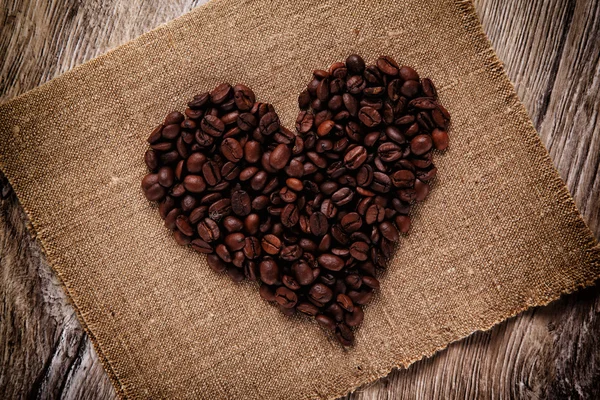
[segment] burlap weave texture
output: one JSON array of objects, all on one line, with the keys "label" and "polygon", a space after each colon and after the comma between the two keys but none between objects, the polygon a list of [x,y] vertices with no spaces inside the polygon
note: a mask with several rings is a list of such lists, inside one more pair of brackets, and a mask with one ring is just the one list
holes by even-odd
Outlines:
[{"label": "burlap weave texture", "polygon": [[[561,181],[480,26],[470,1],[446,0],[370,1],[366,0],[250,1],[216,0],[0,107],[0,168],[6,173],[31,221],[52,266],[60,276],[120,395],[132,398],[252,398],[256,399],[333,398],[388,373],[393,366],[405,366],[477,330],[484,329],[531,306],[544,304],[564,293],[594,282],[600,274],[600,249]],[[388,54],[433,79],[452,118],[450,150],[434,156],[439,173],[429,199],[415,210],[413,231],[402,242],[382,282],[381,292],[367,308],[354,348],[344,349],[314,323],[302,317],[287,318],[259,298],[256,284],[237,285],[209,270],[203,256],[177,245],[164,227],[156,209],[143,198],[139,183],[146,170],[143,159],[148,133],[170,110],[182,110],[193,95],[209,89],[222,81],[241,82],[251,86],[261,101],[273,102],[284,124],[292,128],[297,111],[297,96],[314,70],[344,59],[354,51],[372,63],[379,54]]]}]

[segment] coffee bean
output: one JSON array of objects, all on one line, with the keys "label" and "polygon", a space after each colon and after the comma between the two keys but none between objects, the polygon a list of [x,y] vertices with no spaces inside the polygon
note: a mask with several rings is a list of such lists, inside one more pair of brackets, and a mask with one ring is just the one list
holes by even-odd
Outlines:
[{"label": "coffee bean", "polygon": [[275,295],[275,299],[279,305],[285,308],[293,308],[296,304],[298,299],[296,293],[295,293],[287,287],[281,286],[276,291]]},{"label": "coffee bean", "polygon": [[361,228],[362,224],[362,220],[359,214],[355,212],[352,212],[347,214],[341,219],[340,223],[343,229],[348,233],[356,232]]},{"label": "coffee bean", "polygon": [[234,95],[235,103],[238,109],[243,111],[250,110],[254,104],[255,100],[255,94],[251,89],[244,85],[239,84],[234,86],[233,91],[234,89]]},{"label": "coffee bean", "polygon": [[245,238],[243,234],[238,232],[234,232],[236,233],[231,233],[226,236],[225,235],[224,242],[225,244],[230,251],[237,251],[242,249],[245,245]]},{"label": "coffee bean", "polygon": [[352,313],[354,309],[354,305],[351,299],[346,295],[342,293],[341,293],[337,295],[336,300],[337,302],[340,306],[342,308],[346,311],[350,313]]},{"label": "coffee bean", "polygon": [[333,293],[329,287],[321,283],[316,283],[309,289],[308,295],[311,299],[316,301],[316,302],[324,304],[330,301],[333,297]]},{"label": "coffee bean", "polygon": [[226,159],[230,161],[235,163],[239,162],[242,158],[244,154],[243,149],[239,142],[235,139],[231,138],[226,138],[221,144],[221,152]]},{"label": "coffee bean", "polygon": [[208,243],[216,241],[220,238],[220,231],[217,223],[210,218],[206,218],[198,224],[197,229],[199,235],[202,239]]},{"label": "coffee bean", "polygon": [[319,308],[312,304],[307,302],[305,302],[297,305],[296,309],[301,312],[310,316],[315,316],[319,312]]},{"label": "coffee bean", "polygon": [[411,171],[407,170],[400,170],[392,174],[391,178],[394,186],[400,188],[409,188],[414,185],[415,175]]},{"label": "coffee bean", "polygon": [[204,241],[200,239],[195,239],[191,241],[191,247],[196,251],[200,253],[209,254],[213,252],[213,248],[209,244]]},{"label": "coffee bean", "polygon": [[341,258],[332,254],[323,254],[318,257],[318,262],[323,268],[334,271],[340,271],[344,266],[344,260]]},{"label": "coffee bean", "polygon": [[357,305],[353,305],[353,311],[350,313],[345,315],[345,323],[350,327],[355,327],[360,325],[364,319],[364,313],[361,307]]},{"label": "coffee bean", "polygon": [[347,346],[352,346],[354,341],[354,335],[352,331],[346,324],[342,323],[341,323],[339,324],[338,324],[335,330],[335,335],[338,340],[342,345]]},{"label": "coffee bean", "polygon": [[393,242],[396,242],[399,238],[399,234],[397,229],[392,223],[385,221],[379,225],[379,229],[382,235],[387,239]]},{"label": "coffee bean", "polygon": [[278,130],[280,126],[279,119],[278,115],[274,112],[269,112],[263,116],[260,120],[259,124],[260,132],[263,136],[269,136],[273,134]]},{"label": "coffee bean", "polygon": [[394,76],[398,75],[399,71],[399,67],[395,60],[388,56],[382,56],[377,59],[376,65],[378,69],[383,73],[387,75]]},{"label": "coffee bean", "polygon": [[416,155],[420,155],[424,154],[430,150],[433,144],[431,137],[427,135],[418,135],[412,139],[410,144],[411,152]]},{"label": "coffee bean", "polygon": [[203,192],[206,188],[206,184],[204,179],[200,176],[196,175],[187,175],[184,180],[183,184],[186,190],[193,193],[199,193]]},{"label": "coffee bean", "polygon": [[221,173],[218,164],[213,161],[207,161],[202,166],[202,174],[207,184],[211,186],[215,186],[217,184],[221,181]]},{"label": "coffee bean", "polygon": [[232,88],[228,83],[223,83],[219,85],[211,92],[210,93],[210,100],[211,100],[213,104],[220,104],[224,102],[228,97],[231,92]]},{"label": "coffee bean", "polygon": [[251,201],[250,197],[246,191],[240,189],[234,190],[231,195],[231,204],[232,210],[236,215],[243,216],[250,214],[252,208],[251,205]]},{"label": "coffee bean", "polygon": [[287,204],[283,209],[280,217],[283,225],[289,228],[294,226],[298,223],[299,219],[299,215],[298,210],[296,204]]},{"label": "coffee bean", "polygon": [[375,191],[381,193],[386,193],[390,191],[391,185],[391,180],[387,174],[383,173],[378,171],[373,173],[373,181],[370,187]]},{"label": "coffee bean", "polygon": [[268,234],[263,237],[261,245],[263,250],[268,254],[275,255],[279,253],[281,249],[281,241],[276,235]]},{"label": "coffee bean", "polygon": [[430,188],[428,184],[421,181],[422,180],[416,179],[414,186],[414,188],[416,193],[415,200],[418,201],[423,201],[427,196],[430,190]]},{"label": "coffee bean", "polygon": [[431,138],[433,143],[433,146],[438,150],[442,151],[446,149],[448,147],[449,139],[447,132],[443,130],[439,129],[434,129],[431,134]]},{"label": "coffee bean", "polygon": [[287,164],[291,156],[291,150],[287,145],[283,144],[279,144],[271,153],[269,158],[269,162],[272,167],[277,170],[283,169]]},{"label": "coffee bean", "polygon": [[320,314],[315,317],[315,318],[318,323],[323,327],[326,329],[331,331],[335,331],[336,327],[335,321],[331,318],[325,315],[321,314]]},{"label": "coffee bean", "polygon": [[327,218],[322,212],[316,211],[310,217],[310,229],[313,235],[318,236],[324,236],[327,232],[329,227],[328,223]]},{"label": "coffee bean", "polygon": [[370,128],[377,126],[381,123],[381,115],[377,111],[377,110],[371,107],[362,107],[358,113],[358,117],[361,122],[366,126]]},{"label": "coffee bean", "polygon": [[408,66],[402,66],[400,69],[399,73],[401,78],[405,81],[412,80],[417,81],[419,80],[419,76],[416,71],[412,68]]},{"label": "coffee bean", "polygon": [[402,149],[396,144],[392,142],[387,142],[380,145],[377,150],[378,154],[382,161],[387,162],[393,162],[400,159],[403,154]]},{"label": "coffee bean", "polygon": [[177,111],[173,111],[166,116],[164,121],[164,125],[175,124],[179,124],[185,119],[184,115]]},{"label": "coffee bean", "polygon": [[221,260],[222,259],[215,254],[208,254],[207,257],[207,262],[210,268],[214,271],[218,273],[224,272],[227,266],[227,264]]},{"label": "coffee bean", "polygon": [[362,166],[367,159],[368,154],[366,149],[362,146],[356,146],[347,152],[344,157],[344,162],[347,168],[351,170],[355,170]]},{"label": "coffee bean", "polygon": [[361,75],[363,72],[365,68],[365,62],[362,57],[356,54],[351,54],[353,55],[348,56],[345,62],[347,68],[350,73],[354,75]]},{"label": "coffee bean", "polygon": [[364,88],[366,87],[366,83],[361,75],[353,75],[347,80],[346,85],[347,91],[351,94],[357,94],[361,93]]},{"label": "coffee bean", "polygon": [[406,80],[403,84],[400,90],[401,94],[406,97],[411,98],[415,96],[418,92],[419,88],[419,84],[418,81],[414,80]]},{"label": "coffee bean", "polygon": [[259,267],[260,273],[260,277],[261,281],[268,285],[272,285],[276,284],[279,280],[279,269],[276,262],[272,259],[265,259],[259,263]]},{"label": "coffee bean", "polygon": [[211,115],[207,115],[202,119],[201,126],[202,131],[211,136],[216,137],[222,136],[225,129],[225,125],[218,117]]}]

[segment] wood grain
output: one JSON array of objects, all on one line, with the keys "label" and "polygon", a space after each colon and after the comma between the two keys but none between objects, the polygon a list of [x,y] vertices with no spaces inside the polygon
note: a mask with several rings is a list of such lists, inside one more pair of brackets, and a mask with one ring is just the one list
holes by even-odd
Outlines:
[{"label": "wood grain", "polygon": [[[476,7],[485,29],[550,153],[553,160],[590,227],[600,237],[600,106],[600,0],[476,0]],[[562,298],[551,305],[530,310],[497,326],[488,332],[479,332],[428,359],[418,362],[350,395],[349,399],[447,398],[600,398],[600,304],[600,288],[596,286]],[[0,183],[0,302],[0,398],[113,399],[115,393],[61,286],[26,227],[29,222],[3,179]],[[91,0],[84,2],[73,0],[6,0],[0,4],[0,101],[4,101],[38,85],[205,2],[184,0],[161,2],[157,0]]]}]

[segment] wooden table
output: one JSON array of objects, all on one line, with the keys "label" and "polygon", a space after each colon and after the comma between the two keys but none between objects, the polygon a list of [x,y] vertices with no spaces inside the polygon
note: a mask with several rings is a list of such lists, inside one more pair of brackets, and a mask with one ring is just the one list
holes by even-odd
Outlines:
[{"label": "wooden table", "polygon": [[[598,238],[600,227],[600,0],[476,0],[476,7],[485,29],[509,74],[555,164],[589,225]],[[491,331],[476,333],[432,357],[416,363],[348,396],[353,399],[430,398],[600,398],[600,287],[596,286],[562,298],[548,306],[530,310],[495,327]],[[1,189],[0,224],[0,398],[115,398],[115,393],[86,334],[82,330],[57,278],[43,257],[38,245],[26,229],[27,221],[14,195],[4,180]],[[4,0],[0,5],[0,100],[5,101],[36,86],[205,2],[201,0],[162,1],[158,0],[87,0]]]}]

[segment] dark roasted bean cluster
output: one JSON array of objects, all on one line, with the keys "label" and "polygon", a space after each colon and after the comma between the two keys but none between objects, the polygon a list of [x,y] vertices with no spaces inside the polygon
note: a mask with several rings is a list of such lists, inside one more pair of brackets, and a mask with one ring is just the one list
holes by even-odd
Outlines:
[{"label": "dark roasted bean cluster", "polygon": [[245,275],[248,279],[257,280],[257,263],[262,252],[261,240],[264,233],[273,231],[269,216],[270,195],[283,185],[281,172],[293,155],[303,151],[294,144],[302,141],[294,133],[282,127],[272,105],[256,102],[253,91],[244,85],[233,86],[224,82],[211,92],[195,96],[183,114],[176,112],[168,114],[163,123],[155,128],[148,139],[151,149],[145,153],[145,163],[151,171],[142,181],[142,188],[148,200],[160,202],[159,211],[167,228],[173,230],[175,240],[182,245],[190,244],[194,250],[207,254],[210,267],[219,273],[225,271],[234,281],[242,281]]},{"label": "dark roasted bean cluster", "polygon": [[255,102],[254,93],[245,86],[220,85],[213,92],[198,96],[189,104],[186,115],[171,113],[149,138],[152,149],[146,153],[146,163],[153,172],[145,177],[142,186],[148,199],[162,201],[159,209],[167,227],[173,230],[176,240],[208,255],[208,264],[216,271],[225,271],[235,282],[246,278],[260,281],[260,296],[275,303],[287,316],[299,311],[314,317],[344,345],[353,345],[353,329],[363,321],[363,308],[380,284],[376,277],[391,256],[401,233],[407,233],[410,226],[409,210],[412,202],[424,200],[429,192],[429,182],[438,172],[432,163],[432,149],[443,150],[448,146],[447,126],[451,116],[438,101],[435,87],[429,79],[421,79],[413,68],[398,65],[391,57],[381,56],[374,65],[367,66],[359,55],[350,55],[345,62],[335,63],[327,71],[318,69],[298,100],[301,111],[296,122],[297,136],[282,127],[272,106]]}]

